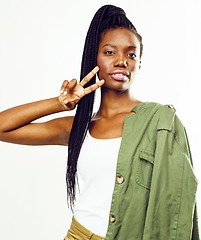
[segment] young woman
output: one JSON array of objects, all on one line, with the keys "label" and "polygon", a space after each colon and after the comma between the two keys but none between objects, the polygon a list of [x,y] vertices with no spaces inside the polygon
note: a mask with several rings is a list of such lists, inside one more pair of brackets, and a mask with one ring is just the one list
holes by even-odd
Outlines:
[{"label": "young woman", "polygon": [[[117,239],[122,240],[139,239],[148,240],[181,239],[199,239],[195,197],[197,186],[197,180],[193,171],[190,151],[185,130],[175,113],[173,105],[162,105],[155,103],[141,102],[132,96],[130,88],[141,66],[141,59],[143,47],[141,37],[122,9],[111,5],[106,5],[99,9],[92,20],[86,39],[82,62],[80,83],[75,79],[63,82],[60,96],[54,98],[27,104],[9,109],[0,114],[0,140],[13,143],[33,145],[46,145],[55,144],[68,146],[68,166],[66,175],[68,199],[74,214],[70,228],[65,239]],[[67,117],[59,118],[43,123],[31,123],[36,119],[51,114],[74,109],[77,105],[76,117]],[[92,116],[93,111],[94,93],[101,86],[101,103],[98,111]],[[79,198],[75,202],[76,186],[80,187]],[[96,84],[95,74],[101,79]]]}]

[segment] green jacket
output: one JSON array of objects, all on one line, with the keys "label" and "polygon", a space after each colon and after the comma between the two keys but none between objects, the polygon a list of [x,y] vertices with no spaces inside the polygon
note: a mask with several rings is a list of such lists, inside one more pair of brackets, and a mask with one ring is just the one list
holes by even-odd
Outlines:
[{"label": "green jacket", "polygon": [[147,103],[145,102],[138,105],[131,110],[137,114],[132,114],[126,115],[123,129],[122,140],[117,161],[116,178],[111,205],[110,214],[110,219],[105,240],[108,240],[195,240],[199,239],[198,225],[196,205],[196,200],[197,180],[193,172],[191,155],[185,129],[175,113],[175,109],[170,105],[162,105],[155,103]]}]

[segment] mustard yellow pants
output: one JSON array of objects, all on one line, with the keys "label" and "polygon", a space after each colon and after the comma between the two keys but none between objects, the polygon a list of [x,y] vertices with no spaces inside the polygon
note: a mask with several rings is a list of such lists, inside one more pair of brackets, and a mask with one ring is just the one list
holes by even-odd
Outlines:
[{"label": "mustard yellow pants", "polygon": [[90,240],[88,239],[95,240],[102,240],[106,239],[102,237],[93,233],[80,224],[73,216],[72,221],[70,228],[67,233],[66,238],[65,236],[64,240]]}]

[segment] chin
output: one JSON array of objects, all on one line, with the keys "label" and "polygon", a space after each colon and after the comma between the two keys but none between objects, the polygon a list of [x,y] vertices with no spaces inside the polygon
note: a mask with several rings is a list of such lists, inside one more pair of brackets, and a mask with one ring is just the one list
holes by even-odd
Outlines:
[{"label": "chin", "polygon": [[103,89],[112,90],[120,92],[124,92],[129,90],[130,86],[130,83],[124,82],[125,83],[121,82],[117,82],[112,84],[113,83],[107,84],[107,81],[102,87]]}]

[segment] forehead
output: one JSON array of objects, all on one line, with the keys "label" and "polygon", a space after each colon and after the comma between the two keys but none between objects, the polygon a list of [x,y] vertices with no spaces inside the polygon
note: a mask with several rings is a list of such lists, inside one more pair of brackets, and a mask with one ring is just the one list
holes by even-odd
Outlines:
[{"label": "forehead", "polygon": [[131,46],[135,46],[138,48],[140,48],[140,43],[138,39],[135,34],[131,31],[127,29],[123,28],[118,28],[116,29],[112,29],[102,33],[101,38],[99,45],[99,47],[103,47],[105,44],[109,44],[114,45],[118,47],[123,46],[121,47]]}]

